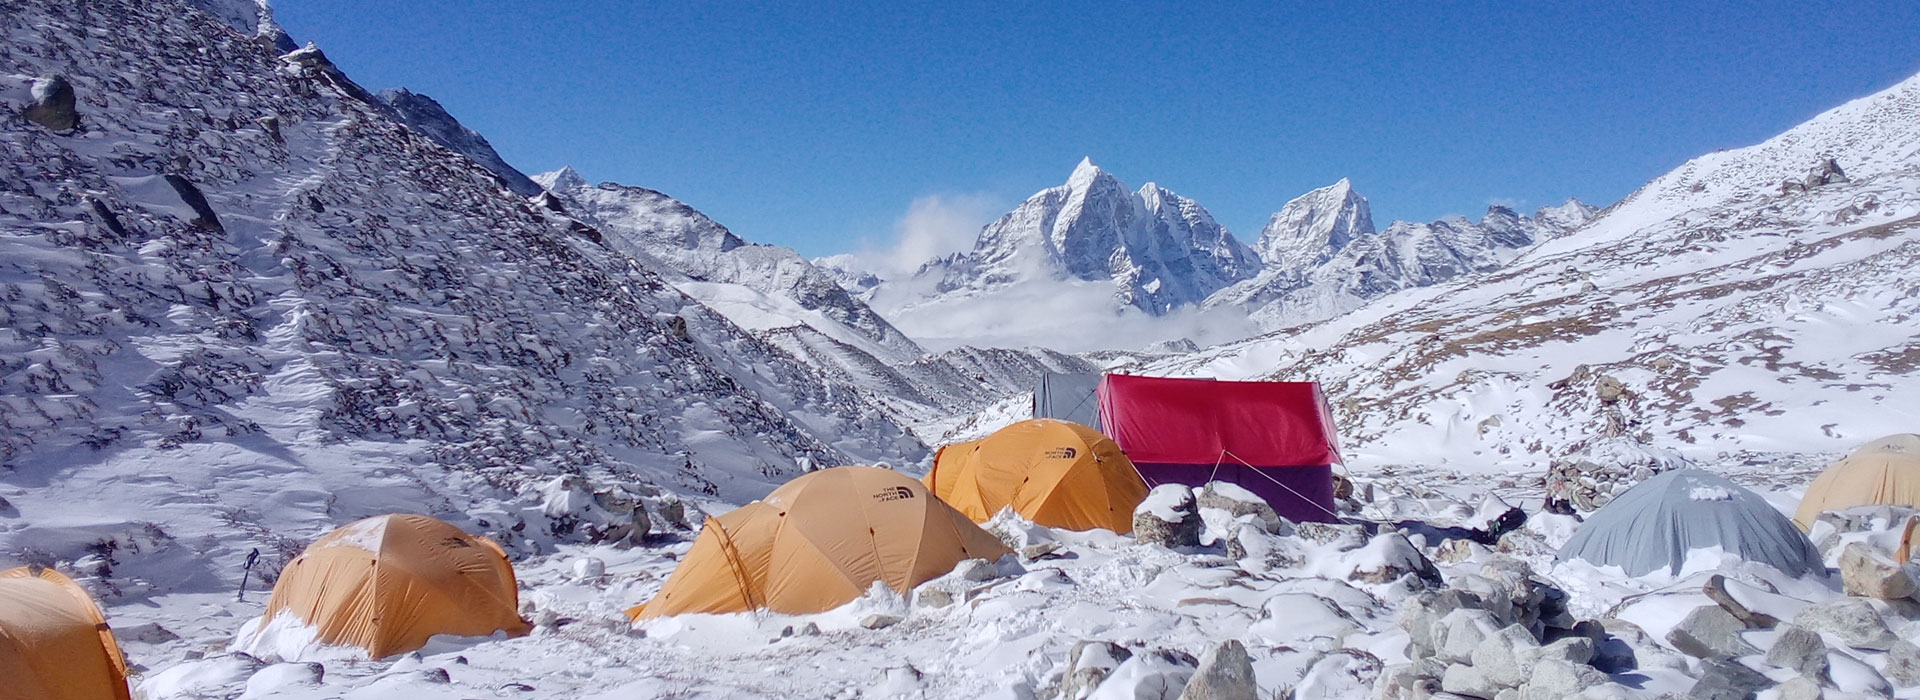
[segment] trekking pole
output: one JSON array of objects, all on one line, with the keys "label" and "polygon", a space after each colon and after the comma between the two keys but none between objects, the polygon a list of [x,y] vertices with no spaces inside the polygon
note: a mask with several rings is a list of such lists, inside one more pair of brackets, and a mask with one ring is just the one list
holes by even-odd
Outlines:
[{"label": "trekking pole", "polygon": [[238,601],[244,601],[244,595],[246,586],[249,579],[251,570],[258,558],[260,553],[258,548],[253,548],[247,557],[244,566],[243,578],[237,598]]}]

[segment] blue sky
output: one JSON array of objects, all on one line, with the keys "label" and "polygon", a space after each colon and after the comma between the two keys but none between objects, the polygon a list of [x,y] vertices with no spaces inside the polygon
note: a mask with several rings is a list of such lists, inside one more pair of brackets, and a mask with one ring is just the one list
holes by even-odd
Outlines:
[{"label": "blue sky", "polygon": [[369,88],[404,87],[432,96],[529,174],[571,163],[587,177],[659,189],[700,209],[749,240],[793,246],[808,255],[885,247],[905,228],[923,225],[972,228],[1040,189],[1061,183],[1084,155],[1134,187],[1151,180],[1195,199],[1248,243],[1285,200],[1346,176],[1371,200],[1377,222],[1481,213],[1490,201],[1532,208],[1574,197],[1603,206],[1694,155],[1762,140],[1843,101],[1875,92],[1920,70],[1920,2],[1430,2],[1228,3],[1202,10],[1183,4],[1047,3],[799,3],[770,8],[731,2],[686,3],[278,0],[276,15],[298,42],[315,41],[350,75]]}]

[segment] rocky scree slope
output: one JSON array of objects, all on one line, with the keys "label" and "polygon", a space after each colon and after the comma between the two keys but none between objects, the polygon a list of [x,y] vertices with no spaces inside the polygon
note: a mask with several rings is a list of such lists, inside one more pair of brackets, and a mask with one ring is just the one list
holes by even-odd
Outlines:
[{"label": "rocky scree slope", "polygon": [[524,197],[534,197],[543,189],[527,176],[507,163],[483,136],[461,124],[436,101],[427,96],[400,88],[383,90],[376,95],[380,102],[391,108],[405,124],[445,147],[466,156],[482,167],[498,176],[508,189]]},{"label": "rocky scree slope", "polygon": [[681,496],[744,503],[813,464],[919,460],[925,448],[886,416],[791,357],[678,292],[638,260],[596,242],[571,221],[538,213],[473,162],[403,126],[310,47],[281,56],[269,33],[243,33],[184,2],[65,3],[18,0],[0,19],[0,109],[17,116],[44,106],[56,73],[70,87],[79,127],[57,130],[14,115],[0,121],[0,498],[0,558],[12,562],[95,557],[121,584],[194,589],[237,569],[207,566],[260,546],[276,564],[328,526],[383,511],[424,511],[528,552],[562,541],[627,535],[645,510]]},{"label": "rocky scree slope", "polygon": [[1621,440],[1711,460],[1745,453],[1828,454],[1920,422],[1920,300],[1920,76],[1875,95],[1844,104],[1759,145],[1701,156],[1654,180],[1572,234],[1539,244],[1498,270],[1391,296],[1340,318],[1161,363],[1161,373],[1318,380],[1326,386],[1351,452],[1371,462],[1450,462],[1455,465],[1529,465]]}]

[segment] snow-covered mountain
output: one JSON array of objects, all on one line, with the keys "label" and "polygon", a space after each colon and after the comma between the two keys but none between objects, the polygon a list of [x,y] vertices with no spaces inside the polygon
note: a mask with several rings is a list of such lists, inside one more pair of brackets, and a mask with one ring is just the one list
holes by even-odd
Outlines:
[{"label": "snow-covered mountain", "polygon": [[507,188],[522,196],[531,197],[541,193],[541,187],[524,174],[507,163],[482,135],[464,126],[432,98],[400,88],[381,91],[375,96],[384,104],[392,108],[404,123],[445,147],[469,157],[484,168],[498,176]]},{"label": "snow-covered mountain", "polygon": [[1058,280],[1111,283],[1115,302],[1156,316],[1193,305],[1220,288],[1249,276],[1258,268],[1259,259],[1197,203],[1152,183],[1130,192],[1116,177],[1083,159],[1063,185],[1041,191],[984,228],[971,251],[929,263],[917,276],[938,276],[937,293],[945,295],[982,293],[1027,281]]},{"label": "snow-covered mountain", "polygon": [[1210,307],[1244,308],[1261,328],[1271,330],[1329,318],[1359,308],[1371,300],[1409,288],[1428,286],[1469,274],[1497,269],[1529,246],[1567,233],[1585,223],[1595,209],[1576,200],[1540,210],[1530,217],[1493,205],[1478,223],[1456,216],[1429,223],[1395,222],[1384,231],[1375,232],[1368,204],[1344,179],[1334,185],[1313,191],[1287,203],[1269,222],[1256,245],[1265,264],[1258,276],[1217,292],[1205,302]]},{"label": "snow-covered mountain", "polygon": [[[1493,211],[1470,237],[1488,241],[1549,237],[1496,270],[1428,288],[1399,291],[1337,319],[1160,363],[1158,373],[1320,380],[1329,389],[1345,438],[1364,462],[1435,463],[1470,467],[1527,466],[1621,441],[1707,460],[1753,452],[1834,453],[1881,434],[1912,431],[1920,417],[1920,275],[1920,80],[1919,75],[1881,93],[1847,103],[1758,145],[1701,156],[1660,177],[1569,234],[1557,235],[1585,210],[1545,210],[1532,218],[1532,232],[1511,212]],[[1403,229],[1400,240],[1449,247],[1465,223],[1446,221]]]},{"label": "snow-covered mountain", "polygon": [[623,253],[580,222],[531,207],[485,169],[392,118],[393,110],[347,79],[314,47],[280,55],[268,22],[246,32],[183,1],[75,3],[9,1],[0,44],[0,108],[13,116],[0,123],[0,277],[0,494],[10,505],[0,532],[0,560],[74,560],[104,546],[119,567],[111,585],[201,588],[229,586],[239,571],[205,565],[259,547],[278,562],[321,528],[396,509],[431,513],[527,552],[557,540],[590,538],[632,512],[634,500],[684,496],[744,503],[814,464],[920,460],[926,448],[879,407],[678,290],[645,259]]}]

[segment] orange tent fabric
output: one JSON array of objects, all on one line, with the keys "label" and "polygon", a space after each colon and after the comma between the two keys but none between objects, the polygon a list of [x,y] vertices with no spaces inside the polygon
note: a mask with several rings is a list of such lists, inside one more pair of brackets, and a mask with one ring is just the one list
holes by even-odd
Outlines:
[{"label": "orange tent fabric", "polygon": [[918,481],[887,469],[861,466],[831,468],[803,475],[776,489],[764,499],[706,520],[705,528],[654,599],[627,612],[634,620],[690,613],[727,613],[764,609],[790,614],[821,612],[857,599],[877,580],[900,592],[952,570],[961,561],[972,558],[995,559],[1011,551],[1000,541],[933,496]]},{"label": "orange tent fabric", "polygon": [[517,637],[530,631],[530,626],[518,616],[517,581],[503,550],[488,538],[469,535],[448,523],[423,515],[386,515],[360,520],[332,531],[314,542],[285,568],[275,586],[263,616],[266,621],[286,611],[318,629],[320,642],[366,648],[374,659],[419,649],[435,634],[478,636],[504,630]]},{"label": "orange tent fabric", "polygon": [[0,573],[0,700],[129,700],[125,660],[101,612],[89,595],[69,578],[53,570],[39,567],[20,567]]},{"label": "orange tent fabric", "polygon": [[925,482],[935,494],[975,521],[983,523],[1008,505],[1037,524],[1076,530],[1102,528],[1123,534],[1131,532],[1133,511],[1149,492],[1146,484],[1130,460],[1110,438],[1084,425],[1055,419],[1033,419],[1015,423],[980,441],[949,446],[940,450]]},{"label": "orange tent fabric", "polygon": [[1863,505],[1887,504],[1920,507],[1920,435],[1900,434],[1879,439],[1866,444],[1818,475],[1809,487],[1796,512],[1794,522],[1804,530],[1810,528],[1820,513]]}]

